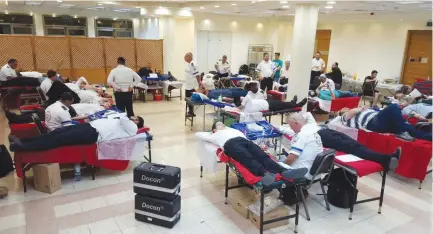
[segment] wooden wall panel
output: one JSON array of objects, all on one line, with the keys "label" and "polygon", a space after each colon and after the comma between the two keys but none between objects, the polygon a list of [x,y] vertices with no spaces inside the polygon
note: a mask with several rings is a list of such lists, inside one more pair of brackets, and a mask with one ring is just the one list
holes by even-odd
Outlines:
[{"label": "wooden wall panel", "polygon": [[160,55],[163,54],[163,41],[161,40],[137,40],[136,51],[137,49],[137,64],[138,68],[144,67],[145,66],[149,63],[151,64],[153,69],[155,70],[159,70],[164,71],[163,66],[163,57]]},{"label": "wooden wall panel", "polygon": [[37,67],[37,71],[45,72],[50,69],[54,70],[67,69],[71,69],[70,53],[69,48],[69,39],[66,37],[43,37],[36,36],[34,39],[35,52]]},{"label": "wooden wall panel", "polygon": [[108,38],[104,39],[105,46],[106,60],[107,72],[108,72],[117,66],[117,57],[124,57],[126,60],[126,66],[127,66],[136,71],[136,60],[135,41],[137,40],[131,39],[121,39]]},{"label": "wooden wall panel", "polygon": [[13,58],[17,59],[19,64],[17,69],[26,71],[29,70],[35,70],[35,66],[33,56],[32,44],[33,36],[0,36],[0,66],[6,64],[9,59]]}]

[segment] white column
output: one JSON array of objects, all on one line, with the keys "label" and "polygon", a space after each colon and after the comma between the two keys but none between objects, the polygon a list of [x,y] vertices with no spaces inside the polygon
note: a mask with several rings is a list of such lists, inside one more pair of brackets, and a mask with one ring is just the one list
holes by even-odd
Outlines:
[{"label": "white column", "polygon": [[134,33],[133,33],[134,38],[140,39],[138,38],[140,38],[141,26],[141,22],[139,22],[143,19],[135,19],[137,18],[133,19],[133,29]]},{"label": "white column", "polygon": [[93,17],[87,17],[87,33],[88,37],[96,37],[95,24],[95,18]]},{"label": "white column", "polygon": [[43,19],[41,14],[39,13],[34,13],[33,18],[34,16],[35,32],[36,36],[44,36],[45,33],[44,32]]},{"label": "white column", "polygon": [[[170,71],[174,68],[173,51],[175,51],[175,26],[175,21],[173,17],[163,17],[159,19],[159,38],[164,40],[163,44],[164,64],[164,72]],[[175,74],[180,77],[180,76],[184,74]]]},{"label": "white column", "polygon": [[[311,72],[312,60],[312,56],[314,48],[318,18],[318,6],[313,4],[297,4],[295,11],[295,16],[293,34],[293,49],[291,55],[291,71],[288,85],[287,100],[292,100],[293,96],[297,95],[299,101],[308,96],[309,85]],[[304,110],[307,108],[304,105]]]}]

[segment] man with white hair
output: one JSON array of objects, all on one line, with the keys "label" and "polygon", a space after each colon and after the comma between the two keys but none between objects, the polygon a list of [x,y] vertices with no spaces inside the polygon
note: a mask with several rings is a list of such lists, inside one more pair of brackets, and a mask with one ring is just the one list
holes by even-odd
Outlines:
[{"label": "man with white hair", "polygon": [[[199,71],[197,65],[195,61],[193,61],[193,56],[191,52],[187,52],[184,57],[184,61],[188,64],[185,70],[185,97],[191,97],[193,92],[195,92],[197,87],[201,86],[201,79]],[[187,117],[192,117],[196,115],[193,113],[193,109],[194,110],[192,105],[188,105],[188,110]]]}]

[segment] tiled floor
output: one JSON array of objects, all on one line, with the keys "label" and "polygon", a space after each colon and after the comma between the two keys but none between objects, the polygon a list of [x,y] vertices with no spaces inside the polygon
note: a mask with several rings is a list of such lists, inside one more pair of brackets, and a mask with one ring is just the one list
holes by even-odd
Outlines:
[{"label": "tiled floor", "polygon": [[[225,206],[223,189],[224,183],[223,177],[207,175],[199,179],[199,160],[196,154],[196,142],[193,133],[202,129],[202,121],[199,117],[193,131],[184,126],[183,109],[185,104],[177,99],[167,102],[134,103],[136,113],[144,117],[146,125],[150,127],[154,138],[152,149],[154,162],[162,163],[180,167],[182,171],[182,214],[180,222],[171,230],[135,221],[133,211],[132,168],[140,162],[131,163],[130,168],[123,172],[99,171],[96,180],[92,181],[90,175],[85,174],[82,181],[75,182],[67,178],[63,178],[61,190],[51,195],[32,190],[32,185],[27,193],[22,192],[21,181],[12,175],[0,180],[0,184],[6,184],[12,191],[8,197],[0,201],[0,234],[91,234],[154,234],[159,233],[216,234],[259,233],[250,221],[244,219],[233,210],[229,204]],[[377,214],[378,202],[360,204],[356,206],[353,221],[348,221],[348,210],[331,207],[331,211],[326,211],[323,206],[323,197],[312,195],[307,201],[312,221],[305,220],[302,206],[299,228],[299,233],[306,234],[344,233],[375,234],[384,233],[397,234],[410,233],[423,234],[432,233],[433,214],[432,201],[432,181],[430,176],[424,182],[422,191],[418,189],[418,182],[392,175],[387,178],[386,194],[382,214]],[[359,198],[373,197],[380,193],[380,178],[377,174],[360,179],[359,184]],[[8,145],[6,136],[10,133],[3,113],[0,113],[0,141]],[[266,231],[266,233],[293,233],[294,221],[290,220],[288,225]],[[316,194],[321,189],[314,185],[310,194]],[[279,118],[274,118],[276,125]]]}]

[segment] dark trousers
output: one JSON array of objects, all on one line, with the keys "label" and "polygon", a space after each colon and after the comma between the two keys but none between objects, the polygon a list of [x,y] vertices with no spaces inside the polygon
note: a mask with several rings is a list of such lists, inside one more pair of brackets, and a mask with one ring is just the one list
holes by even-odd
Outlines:
[{"label": "dark trousers", "polygon": [[313,71],[312,69],[310,77],[310,85],[314,84],[314,79],[315,81],[316,77],[318,77],[323,73],[320,71]]},{"label": "dark trousers", "polygon": [[18,77],[5,81],[0,81],[0,86],[26,86],[35,87],[40,86],[40,82],[38,78],[22,77]]},{"label": "dark trousers", "polygon": [[[195,92],[195,90],[193,89],[191,90],[185,90],[185,97],[189,98],[190,97],[191,97],[193,92]],[[192,105],[188,105],[188,113],[193,113],[194,111],[194,109]]]},{"label": "dark trousers", "polygon": [[133,105],[133,92],[115,92],[114,94],[116,103],[116,107],[120,110],[124,112],[126,112],[128,117],[134,116]]},{"label": "dark trousers", "polygon": [[[10,112],[6,110],[5,113],[7,119],[10,124],[17,124],[32,123],[33,121],[32,117],[32,113],[24,113],[20,115],[18,115],[12,112]],[[45,110],[40,110],[36,112],[35,112],[39,117],[41,121],[44,121],[45,119]]]},{"label": "dark trousers", "polygon": [[269,111],[277,111],[289,109],[295,108],[300,106],[291,102],[284,102],[277,100],[267,99],[269,106]]},{"label": "dark trousers", "polygon": [[236,137],[226,142],[224,146],[224,150],[225,154],[234,159],[240,163],[256,176],[264,176],[265,172],[276,173],[280,173],[282,170],[278,163],[269,157],[259,146],[252,142],[244,138],[240,137]]},{"label": "dark trousers", "polygon": [[222,78],[223,77],[227,77],[230,75],[227,73],[221,73],[217,72],[218,77]]},{"label": "dark trousers", "polygon": [[413,126],[408,123],[403,119],[400,106],[396,104],[390,104],[386,108],[382,110],[374,117],[370,121],[367,125],[367,129],[371,131],[382,133],[387,133],[400,134],[404,132],[408,132],[412,137],[429,141],[432,141],[432,134],[424,132],[418,130]]},{"label": "dark trousers", "polygon": [[273,86],[273,79],[270,77],[264,77],[260,82],[260,90],[261,88],[264,92],[266,88],[266,91],[268,91],[272,90]]},{"label": "dark trousers", "polygon": [[22,144],[17,144],[11,145],[11,151],[39,151],[48,150],[64,146],[79,145],[86,145],[94,143],[97,141],[99,135],[96,129],[92,127],[88,122],[83,124],[73,125],[60,128],[48,133],[43,135],[25,139],[21,139]]},{"label": "dark trousers", "polygon": [[384,169],[388,168],[390,157],[390,155],[378,153],[371,150],[345,134],[334,130],[328,129],[322,129],[317,132],[321,138],[323,146],[326,148],[330,148],[339,151],[349,154],[352,154],[360,158],[376,162],[382,165]]}]

